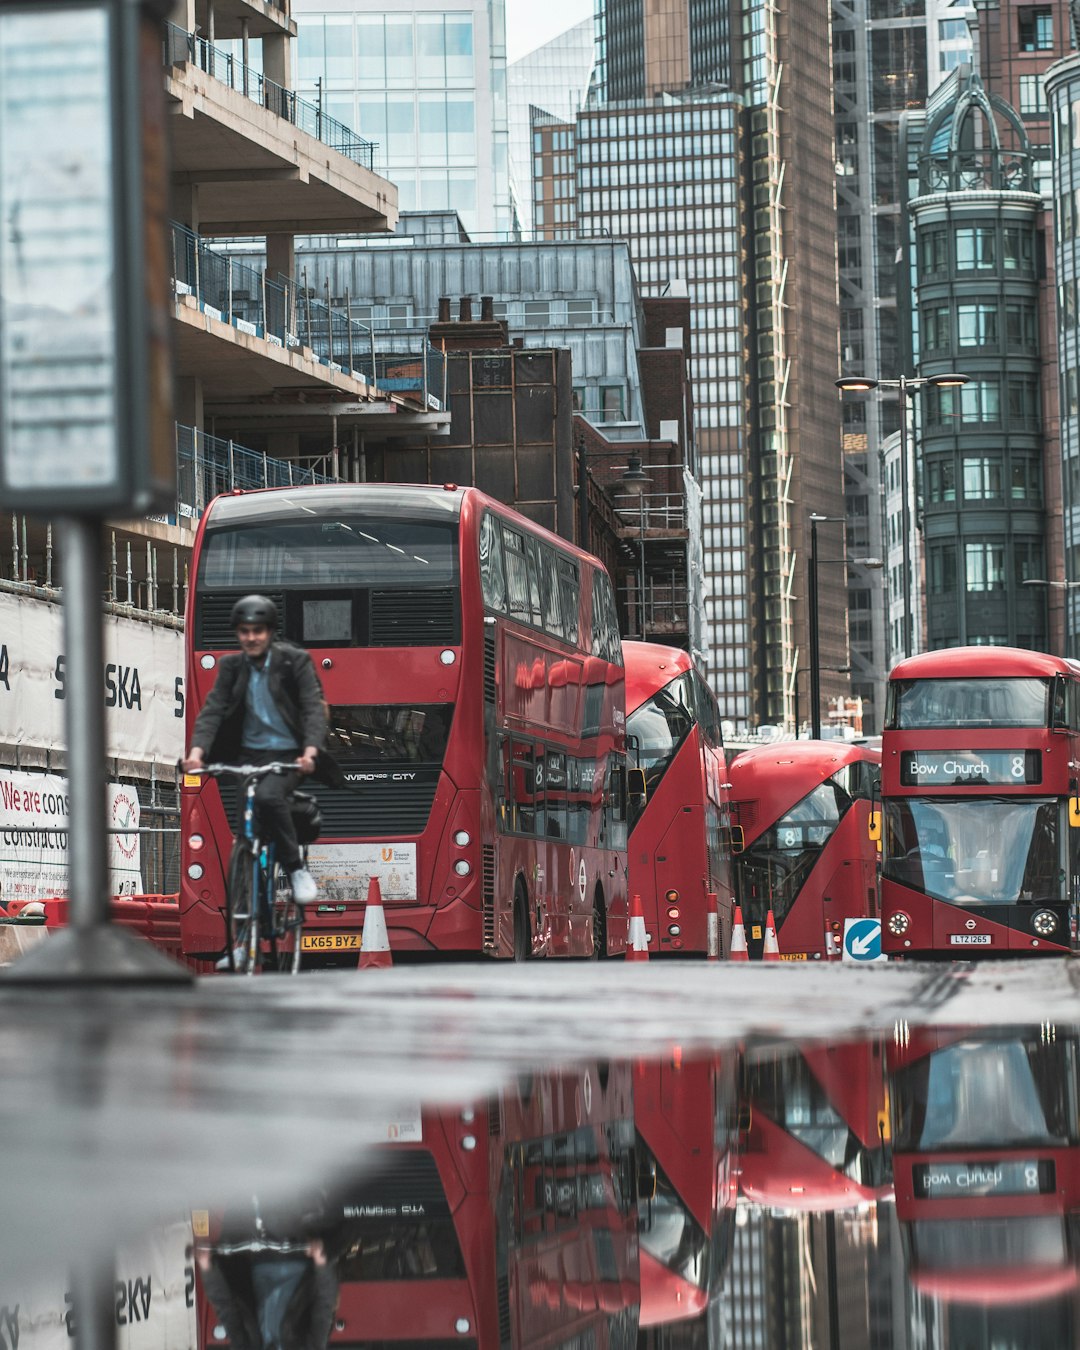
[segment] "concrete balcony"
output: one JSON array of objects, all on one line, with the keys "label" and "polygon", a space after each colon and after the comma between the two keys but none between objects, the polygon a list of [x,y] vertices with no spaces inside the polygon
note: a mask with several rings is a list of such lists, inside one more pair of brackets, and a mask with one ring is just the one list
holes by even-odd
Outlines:
[{"label": "concrete balcony", "polygon": [[397,219],[397,187],[373,171],[376,147],[286,88],[236,59],[231,53],[171,24],[166,25],[164,46],[166,99],[172,115],[172,162],[174,189],[197,199],[190,216],[203,234],[224,235],[321,233],[393,230]]}]

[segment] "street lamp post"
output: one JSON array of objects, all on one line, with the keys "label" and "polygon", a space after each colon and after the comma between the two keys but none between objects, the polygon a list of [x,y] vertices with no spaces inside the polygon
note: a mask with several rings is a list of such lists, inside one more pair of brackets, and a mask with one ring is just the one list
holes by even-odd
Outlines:
[{"label": "street lamp post", "polygon": [[908,417],[909,403],[923,387],[960,387],[970,382],[970,376],[957,373],[948,373],[923,377],[910,377],[902,375],[895,379],[864,377],[844,377],[835,381],[836,387],[842,392],[868,392],[875,389],[897,389],[901,397],[900,443],[901,515],[903,562],[903,653],[905,657],[911,656],[913,643],[911,594],[912,588],[909,461],[908,448]]}]

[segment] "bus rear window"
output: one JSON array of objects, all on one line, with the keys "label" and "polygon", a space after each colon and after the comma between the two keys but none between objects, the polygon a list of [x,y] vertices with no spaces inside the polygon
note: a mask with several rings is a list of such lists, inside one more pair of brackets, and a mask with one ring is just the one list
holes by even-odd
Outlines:
[{"label": "bus rear window", "polygon": [[244,588],[257,591],[318,587],[428,588],[457,585],[457,529],[454,525],[398,519],[349,517],[264,522],[237,528],[207,528],[200,561],[199,586],[202,591]]},{"label": "bus rear window", "polygon": [[1047,727],[1049,719],[1048,701],[1049,681],[1035,677],[1003,678],[992,679],[945,679],[897,680],[890,684],[886,725],[888,730],[930,728],[995,727]]}]

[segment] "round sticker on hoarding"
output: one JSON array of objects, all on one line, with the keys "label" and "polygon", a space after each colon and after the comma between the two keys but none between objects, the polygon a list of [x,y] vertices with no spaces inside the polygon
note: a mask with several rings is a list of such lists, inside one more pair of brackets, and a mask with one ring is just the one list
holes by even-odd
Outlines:
[{"label": "round sticker on hoarding", "polygon": [[578,883],[580,898],[584,903],[587,882],[586,869],[584,858],[582,858],[579,864]]}]

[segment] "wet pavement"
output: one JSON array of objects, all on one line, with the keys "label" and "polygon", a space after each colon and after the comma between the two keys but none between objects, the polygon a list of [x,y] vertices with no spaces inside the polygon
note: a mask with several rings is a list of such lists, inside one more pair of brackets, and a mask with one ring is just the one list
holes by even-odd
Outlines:
[{"label": "wet pavement", "polygon": [[[968,1083],[961,1058],[922,1095],[964,1105],[960,1123],[992,1118],[992,1103],[1019,1099],[1008,1081],[1052,1045],[1074,1047],[1080,1010],[1074,963],[1050,961],[962,966],[811,967],[689,964],[413,967],[302,978],[203,978],[193,988],[63,992],[0,985],[0,1137],[4,1142],[0,1276],[0,1346],[5,1313],[50,1271],[125,1244],[166,1263],[156,1285],[191,1304],[158,1346],[188,1350],[194,1318],[213,1339],[213,1318],[178,1238],[193,1211],[206,1216],[203,1246],[212,1246],[241,1214],[241,1228],[317,1194],[338,1293],[337,1344],[568,1344],[567,1298],[605,1316],[580,1344],[632,1344],[638,1324],[700,1326],[699,1341],[648,1332],[654,1344],[784,1344],[738,1332],[738,1237],[793,1223],[795,1250],[812,1239],[806,1215],[829,1216],[815,1241],[856,1250],[859,1270],[886,1237],[893,1266],[908,1242],[893,1202],[892,1120],[904,1091],[895,1077],[959,1042],[999,1043],[1006,1025],[1022,1050],[969,1052]],[[462,1233],[463,1214],[421,1142],[452,1137],[478,1160],[474,1181],[454,1183],[486,1198],[479,1246],[502,1256],[499,1311],[515,1326],[487,1331]],[[415,1266],[427,1270],[426,1294],[457,1279],[468,1332],[383,1324],[379,1290],[404,1317],[398,1282]],[[1029,1131],[997,1187],[1023,1187],[1032,1166],[1050,1199],[1066,1195],[1064,1160],[1050,1180]],[[933,1180],[946,1204],[973,1186],[994,1137],[989,1123],[956,1167]],[[518,1268],[506,1253],[532,1231],[567,1239],[562,1256]],[[1051,1238],[1037,1231],[1036,1267],[1051,1297],[1063,1297],[1068,1279]],[[885,1340],[869,1335],[835,1340],[842,1318],[836,1304],[823,1345],[906,1344],[894,1327]],[[942,1297],[931,1276],[884,1320],[906,1328],[911,1304]],[[1070,1049],[1071,1122],[1063,1133],[1076,1136],[1076,1063]],[[688,1171],[662,1159],[681,1135]],[[580,1214],[593,1207],[605,1216],[583,1236]],[[686,1221],[673,1197],[689,1195],[698,1218]],[[1023,1258],[1023,1243],[1003,1234],[1001,1252]],[[420,1196],[425,1222],[417,1229],[407,1198]],[[938,1231],[924,1240],[948,1255],[950,1244]],[[1070,1247],[1064,1266],[1075,1284],[1076,1258]],[[590,1275],[585,1250],[605,1256]],[[977,1093],[987,1076],[998,1090]]]}]

